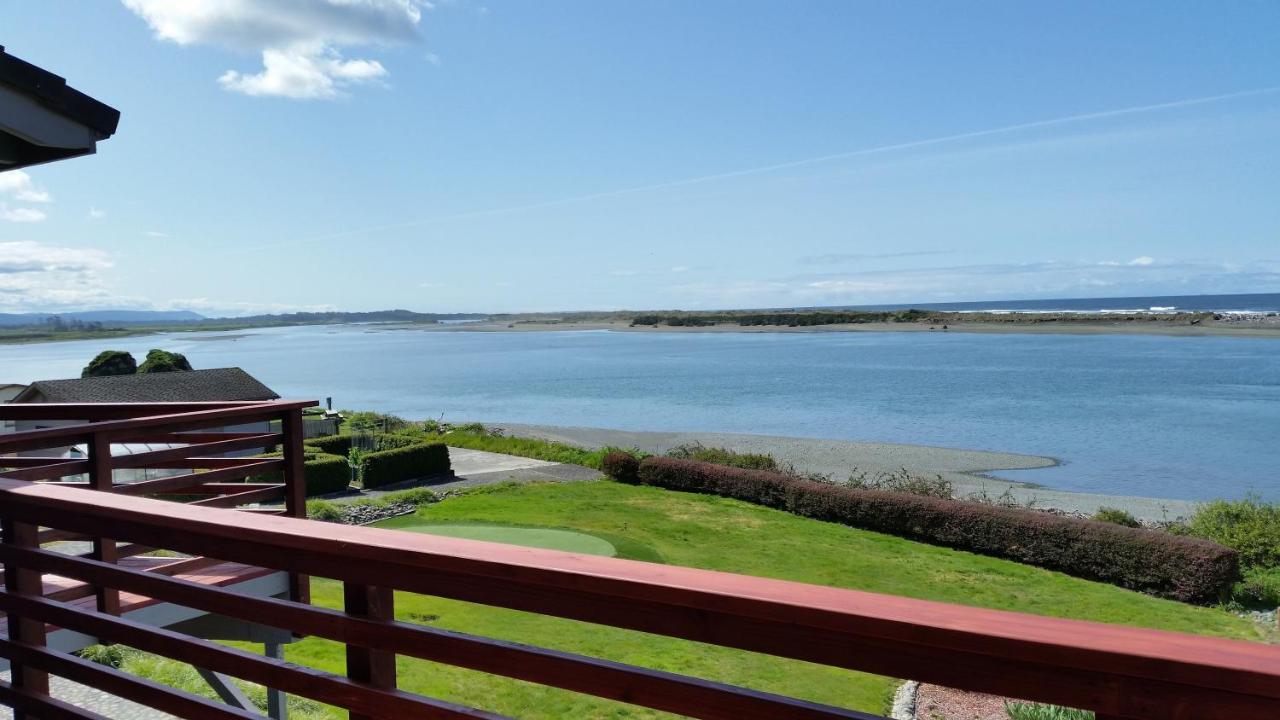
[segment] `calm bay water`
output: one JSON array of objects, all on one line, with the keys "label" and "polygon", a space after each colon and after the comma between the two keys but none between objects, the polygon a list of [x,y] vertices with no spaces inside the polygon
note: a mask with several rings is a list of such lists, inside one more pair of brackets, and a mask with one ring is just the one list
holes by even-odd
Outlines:
[{"label": "calm bay water", "polygon": [[139,358],[152,346],[183,352],[197,368],[241,366],[287,397],[333,399],[337,407],[370,408],[407,416],[607,427],[642,430],[702,430],[909,443],[1046,455],[1062,460],[1060,467],[1004,473],[1000,476],[1068,490],[1196,499],[1254,493],[1280,499],[1280,474],[1275,453],[1280,442],[1280,341],[1269,339],[935,333],[752,333],[468,332],[393,330],[371,326],[327,326],[0,347],[0,383],[77,376],[85,363],[104,346],[130,350]]}]

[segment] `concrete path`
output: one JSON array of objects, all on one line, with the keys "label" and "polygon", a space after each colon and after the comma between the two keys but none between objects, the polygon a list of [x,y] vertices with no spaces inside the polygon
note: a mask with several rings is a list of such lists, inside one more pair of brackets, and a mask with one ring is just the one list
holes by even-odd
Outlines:
[{"label": "concrete path", "polygon": [[325,499],[337,502],[349,502],[378,496],[411,488],[426,487],[441,491],[505,482],[570,481],[594,480],[601,475],[598,471],[581,466],[540,460],[485,451],[449,447],[450,459],[454,474],[453,478],[404,483],[375,490],[362,491]]},{"label": "concrete path", "polygon": [[[112,719],[147,720],[179,720],[176,717],[151,708],[107,693],[99,689],[77,683],[51,674],[50,679],[50,692],[53,697]],[[10,708],[0,706],[0,720],[10,720],[13,716]],[[6,671],[0,675],[6,682],[10,680],[10,673]]]}]

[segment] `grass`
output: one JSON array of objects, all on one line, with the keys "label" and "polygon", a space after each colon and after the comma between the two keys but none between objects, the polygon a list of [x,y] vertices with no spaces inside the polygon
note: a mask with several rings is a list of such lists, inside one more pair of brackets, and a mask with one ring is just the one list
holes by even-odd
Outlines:
[{"label": "grass", "polygon": [[[619,556],[909,596],[970,605],[1247,639],[1259,637],[1249,622],[1221,610],[1189,606],[1006,561],[969,554],[803,518],[733,500],[604,482],[493,486],[420,508],[418,514],[384,522],[382,527],[439,527],[559,528],[601,538],[614,545]],[[628,631],[431,597],[399,593],[395,613],[402,620],[616,660],[883,714],[895,682],[886,678]],[[398,663],[400,688],[523,718],[585,717],[642,718],[668,717],[660,713],[442,665],[403,658]],[[287,648],[288,660],[341,674],[344,668],[343,646],[310,637]],[[341,585],[316,578],[312,596],[319,605],[341,606]],[[342,717],[313,704],[299,706],[296,718]],[[180,675],[148,658],[147,674],[167,678]],[[128,659],[126,669],[139,669]]]},{"label": "grass", "polygon": [[454,430],[445,434],[428,436],[434,440],[455,447],[513,455],[554,462],[574,464],[601,470],[603,457],[615,448],[603,448],[596,450],[589,450],[557,442],[528,438],[513,437],[485,433]]},{"label": "grass", "polygon": [[406,524],[398,529],[441,536],[510,544],[606,557],[617,557],[617,549],[609,541],[594,535],[574,531],[551,528],[521,527],[483,523],[441,523],[419,524]]},{"label": "grass", "polygon": [[1012,702],[1006,704],[1006,711],[1010,720],[1093,720],[1096,715],[1092,712],[1065,708],[1058,706]]}]

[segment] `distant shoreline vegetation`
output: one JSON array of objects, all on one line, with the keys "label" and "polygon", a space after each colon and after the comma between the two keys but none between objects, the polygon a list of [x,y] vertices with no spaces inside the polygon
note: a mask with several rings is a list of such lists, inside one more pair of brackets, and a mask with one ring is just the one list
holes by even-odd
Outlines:
[{"label": "distant shoreline vegetation", "polygon": [[708,327],[718,325],[807,327],[812,326],[881,323],[924,323],[944,326],[948,324],[966,322],[1031,324],[1065,322],[1091,323],[1106,322],[1158,322],[1180,324],[1195,324],[1218,317],[1212,312],[1163,313],[1030,313],[1008,312],[958,312],[930,311],[914,309],[895,311],[778,312],[764,313],[746,311],[738,312],[701,313],[679,312],[635,315],[630,326]]}]

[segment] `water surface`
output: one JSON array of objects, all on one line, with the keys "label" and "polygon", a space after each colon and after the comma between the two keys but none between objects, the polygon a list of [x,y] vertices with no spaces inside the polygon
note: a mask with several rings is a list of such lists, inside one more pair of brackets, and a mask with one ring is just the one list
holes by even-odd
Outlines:
[{"label": "water surface", "polygon": [[416,418],[430,417],[653,430],[719,431],[923,444],[1052,456],[1064,463],[1056,468],[1003,472],[1000,476],[1067,490],[1195,499],[1256,493],[1280,500],[1280,475],[1274,454],[1280,440],[1280,340],[1213,337],[927,333],[756,333],[486,332],[394,330],[376,326],[319,326],[0,347],[0,383],[75,376],[92,356],[108,346],[132,351],[140,359],[151,346],[185,353],[196,368],[241,366],[286,397],[334,399],[335,407],[372,408]]}]

